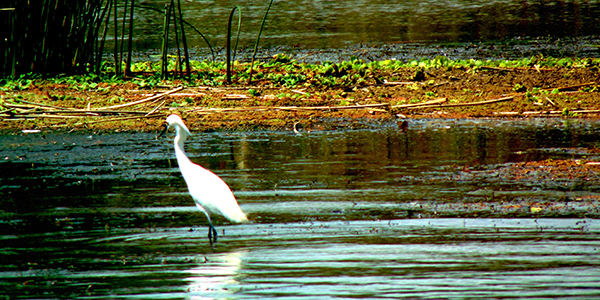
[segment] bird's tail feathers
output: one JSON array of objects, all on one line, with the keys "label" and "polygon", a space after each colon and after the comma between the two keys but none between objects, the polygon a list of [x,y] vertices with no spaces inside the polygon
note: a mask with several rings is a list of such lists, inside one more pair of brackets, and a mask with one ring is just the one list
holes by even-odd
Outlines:
[{"label": "bird's tail feathers", "polygon": [[249,221],[246,214],[238,207],[235,207],[238,209],[233,209],[228,212],[227,217],[230,221],[240,223],[248,223]]}]

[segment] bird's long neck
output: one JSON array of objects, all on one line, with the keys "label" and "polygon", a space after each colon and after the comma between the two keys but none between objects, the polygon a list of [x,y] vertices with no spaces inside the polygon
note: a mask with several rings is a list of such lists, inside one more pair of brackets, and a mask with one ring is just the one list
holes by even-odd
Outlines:
[{"label": "bird's long neck", "polygon": [[177,134],[174,140],[174,145],[176,157],[179,164],[181,165],[182,162],[190,162],[190,160],[185,153],[184,148],[184,143],[187,138],[187,134],[178,128],[177,129]]}]

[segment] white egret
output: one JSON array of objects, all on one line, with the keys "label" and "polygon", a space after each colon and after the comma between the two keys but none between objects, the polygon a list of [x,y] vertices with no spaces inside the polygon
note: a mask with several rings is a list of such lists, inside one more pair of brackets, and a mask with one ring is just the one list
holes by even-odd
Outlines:
[{"label": "white egret", "polygon": [[176,134],[174,141],[174,148],[179,168],[186,183],[190,194],[199,210],[203,212],[207,216],[209,224],[208,237],[211,244],[217,240],[217,232],[212,223],[211,219],[211,215],[215,213],[219,214],[231,221],[239,223],[248,221],[246,214],[240,208],[231,190],[228,186],[220,177],[208,170],[192,162],[187,156],[184,151],[184,142],[191,134],[189,130],[178,115],[170,115],[166,120],[166,126],[161,135],[171,128],[175,128]]}]

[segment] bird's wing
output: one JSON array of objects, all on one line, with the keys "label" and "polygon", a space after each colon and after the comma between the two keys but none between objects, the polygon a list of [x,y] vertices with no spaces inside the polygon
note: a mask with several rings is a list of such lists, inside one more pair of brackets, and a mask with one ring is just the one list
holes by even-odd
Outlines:
[{"label": "bird's wing", "polygon": [[231,190],[223,180],[215,174],[208,170],[198,165],[194,164],[192,169],[192,165],[188,171],[183,172],[189,191],[196,203],[203,207],[209,214],[216,213],[222,215],[233,222],[247,222],[247,218],[239,206]]}]

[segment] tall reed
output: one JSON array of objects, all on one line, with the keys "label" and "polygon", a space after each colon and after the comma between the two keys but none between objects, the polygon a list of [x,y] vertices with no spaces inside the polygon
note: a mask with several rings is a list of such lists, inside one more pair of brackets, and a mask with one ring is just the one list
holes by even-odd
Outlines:
[{"label": "tall reed", "polygon": [[[113,38],[112,51],[115,75],[131,75],[131,70],[135,13],[137,9],[156,9],[138,4],[133,0],[5,0],[4,7],[0,9],[0,71],[0,77],[15,76],[30,73],[54,75],[63,73],[67,74],[93,72],[102,72],[105,51],[108,43],[107,39],[111,34]],[[190,79],[191,69],[185,28],[189,27],[203,38],[209,47],[214,62],[215,54],[209,41],[199,30],[183,19],[180,0],[171,0],[164,14],[164,29],[161,68],[164,77],[168,74],[168,53],[171,36],[177,48],[177,60],[174,74],[184,74],[183,66],[185,63],[185,73]],[[241,29],[241,9],[237,6],[231,12],[228,30],[227,81],[231,81],[231,61],[235,60],[235,55]],[[236,9],[239,13],[237,38],[232,58],[230,40],[232,18]],[[261,33],[269,10],[273,1],[271,0],[264,17],[255,47],[253,64]],[[180,50],[182,45],[183,55]]]},{"label": "tall reed", "polygon": [[28,73],[54,74],[61,73],[77,73],[86,72],[95,61],[95,48],[94,27],[99,25],[96,17],[102,13],[104,0],[73,1],[69,0],[31,0],[27,1],[15,0],[5,0],[3,5],[6,10],[0,11],[1,42],[0,47],[0,76],[17,76]]},{"label": "tall reed", "polygon": [[[108,36],[113,35],[112,52],[115,74],[121,75],[123,70],[127,76],[130,72],[133,43],[134,10],[144,8],[133,0],[5,0],[0,9],[0,68],[0,77],[15,76],[30,73],[55,75],[63,73],[67,74],[91,72],[101,72]],[[183,56],[185,60],[187,76],[191,72],[184,25],[189,26],[204,38],[214,56],[214,51],[203,34],[182,18],[180,0],[177,0],[177,9],[171,9],[171,14],[178,27],[175,39],[180,39],[183,44]],[[180,72],[183,64],[179,62]]]},{"label": "tall reed", "polygon": [[258,35],[257,36],[250,67],[248,82],[249,85],[252,81],[253,67],[255,60],[260,39],[268,13],[272,5],[273,1],[274,0],[271,0],[265,12]]},{"label": "tall reed", "polygon": [[241,29],[241,22],[242,20],[241,9],[238,5],[232,9],[230,14],[228,22],[228,26],[226,38],[226,82],[231,84],[231,64],[232,60],[231,55],[231,29],[233,16],[235,11],[238,10],[238,29],[235,48],[234,49],[233,59],[235,59],[235,54],[237,50],[237,46],[239,41],[239,37]]},{"label": "tall reed", "polygon": [[[177,0],[177,5],[175,4],[175,0],[171,0],[171,2],[165,5],[163,27],[163,33],[161,55],[161,76],[164,80],[168,73],[168,62],[169,38],[171,34],[171,27],[174,35],[176,50],[176,63],[173,72],[174,78],[179,74],[183,75],[183,65],[185,62],[186,68],[186,75],[188,79],[190,79],[191,73],[191,69],[189,61],[189,52],[187,48],[187,42],[185,35],[183,17],[182,17],[180,0]],[[180,43],[180,39],[183,44],[184,52],[184,57],[182,57]],[[171,18],[174,21],[171,23]]]}]

